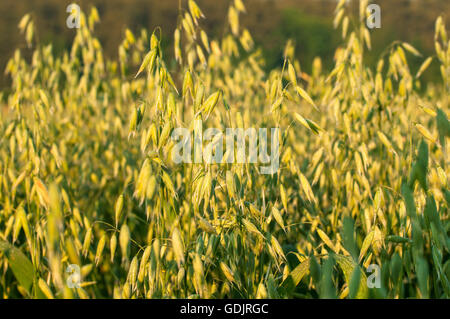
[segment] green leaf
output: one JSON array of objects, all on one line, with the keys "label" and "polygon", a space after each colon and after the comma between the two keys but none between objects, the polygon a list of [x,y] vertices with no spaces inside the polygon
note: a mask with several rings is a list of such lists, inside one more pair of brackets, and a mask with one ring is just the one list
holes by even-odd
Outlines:
[{"label": "green leaf", "polygon": [[420,144],[418,154],[418,158],[417,160],[420,165],[423,169],[425,174],[428,167],[428,146],[427,144],[423,139]]},{"label": "green leaf", "polygon": [[428,159],[429,155],[427,143],[423,139],[419,145],[418,156],[416,161],[413,165],[410,173],[410,177],[409,186],[413,189],[416,180],[418,180],[422,188],[426,191],[428,190],[427,181]]},{"label": "green leaf", "polygon": [[395,235],[391,235],[386,237],[386,241],[392,242],[395,243],[411,243],[411,240],[407,238]]},{"label": "green leaf", "polygon": [[354,299],[357,295],[359,288],[361,284],[362,275],[361,277],[362,272],[360,268],[361,267],[354,267],[352,272],[349,284],[348,283],[349,289],[349,298]]},{"label": "green leaf", "polygon": [[7,258],[10,267],[14,275],[21,286],[30,294],[30,289],[33,283],[34,275],[34,268],[32,264],[28,258],[18,249],[7,242],[0,240],[0,251],[4,253]]},{"label": "green leaf", "polygon": [[405,203],[406,209],[408,216],[414,218],[416,215],[416,208],[412,189],[405,183],[404,183],[401,188],[402,196]]},{"label": "green leaf", "polygon": [[445,137],[450,137],[450,122],[447,118],[445,113],[440,109],[438,109],[436,118],[438,131],[439,133],[439,137],[442,145],[445,146]]},{"label": "green leaf", "polygon": [[[361,267],[350,257],[336,254],[334,257],[337,262],[342,270],[344,274],[345,280],[350,290],[355,283],[356,277],[352,281],[353,273],[356,267]],[[358,289],[355,288],[355,293],[354,297],[357,299],[363,299],[368,298],[367,278],[365,274],[361,268],[358,282]]]}]

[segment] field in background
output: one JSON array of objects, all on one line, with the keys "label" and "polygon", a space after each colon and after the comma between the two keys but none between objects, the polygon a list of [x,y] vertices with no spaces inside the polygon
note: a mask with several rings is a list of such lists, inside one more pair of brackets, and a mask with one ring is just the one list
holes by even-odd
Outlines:
[{"label": "field in background", "polygon": [[[246,5],[250,10],[241,16],[241,24],[249,29],[257,44],[263,48],[268,70],[282,64],[282,48],[288,39],[292,38],[296,44],[296,55],[306,70],[310,72],[314,56],[321,56],[325,66],[329,71],[333,64],[332,57],[340,37],[333,29],[330,18],[335,8],[336,0],[247,0]],[[135,33],[144,27],[151,31],[157,26],[161,26],[164,34],[162,40],[169,48],[172,43],[172,34],[176,26],[179,0],[81,0],[75,1],[87,12],[93,5],[98,9],[101,22],[96,29],[96,34],[103,45],[105,57],[117,59],[118,53],[117,48],[126,28],[130,28]],[[66,27],[66,7],[71,2],[56,0],[1,0],[0,8],[0,87],[6,87],[10,81],[3,73],[7,61],[12,55],[15,48],[21,47],[26,57],[32,53],[26,50],[25,42],[18,32],[17,24],[24,14],[32,12],[39,38],[44,43],[52,43],[55,51],[59,53],[70,48],[75,32]],[[399,39],[410,43],[427,55],[434,53],[434,41],[429,35],[433,32],[435,19],[439,15],[450,16],[450,2],[443,0],[380,0],[375,2],[382,7],[382,28],[372,33],[374,50],[366,54],[367,65],[374,68],[383,49],[393,41]],[[222,35],[229,0],[200,0],[199,4],[209,19],[200,22],[211,37],[218,37]],[[437,70],[431,65],[433,72],[425,75],[425,79],[437,81]],[[420,59],[411,59],[410,64],[414,70],[420,66]],[[353,1],[353,12],[357,12],[357,1]],[[187,5],[187,0],[182,0],[183,7]],[[166,54],[173,53],[168,49]]]}]

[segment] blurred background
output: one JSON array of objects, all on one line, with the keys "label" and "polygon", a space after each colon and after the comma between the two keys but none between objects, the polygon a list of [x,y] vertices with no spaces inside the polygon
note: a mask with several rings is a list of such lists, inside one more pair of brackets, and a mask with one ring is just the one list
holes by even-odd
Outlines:
[{"label": "blurred background", "polygon": [[[96,33],[102,44],[107,57],[116,59],[118,46],[124,37],[124,32],[127,27],[136,34],[143,27],[151,31],[157,26],[161,26],[163,31],[163,41],[167,56],[172,54],[172,35],[176,25],[180,0],[79,0],[75,1],[57,0],[0,0],[0,89],[8,86],[9,80],[4,74],[6,63],[16,48],[27,51],[26,43],[17,26],[22,16],[30,12],[36,24],[38,39],[44,43],[52,43],[55,52],[59,52],[70,47],[75,31],[66,27],[67,16],[66,9],[71,2],[76,3],[86,12],[93,6],[98,9],[101,21],[96,28]],[[267,61],[266,68],[270,69],[281,64],[284,45],[288,39],[293,39],[296,45],[296,54],[304,71],[309,72],[312,61],[315,56],[321,56],[325,68],[332,67],[334,50],[342,42],[340,32],[333,29],[332,23],[336,0],[243,0],[248,12],[240,17],[241,26],[248,28],[258,46],[262,48]],[[374,66],[383,50],[395,40],[407,41],[417,48],[425,57],[434,54],[434,24],[437,17],[442,14],[444,19],[450,15],[450,0],[379,0],[370,2],[380,4],[382,27],[371,31],[373,51],[367,53],[367,64]],[[200,22],[207,31],[210,38],[220,37],[225,31],[228,7],[231,0],[195,0],[207,17]],[[423,75],[424,80],[433,81],[440,79],[436,64],[435,69],[431,68]],[[413,71],[417,70],[424,59],[410,57],[410,66]],[[187,9],[187,0],[181,0],[183,8]],[[358,1],[348,1],[356,9]]]}]

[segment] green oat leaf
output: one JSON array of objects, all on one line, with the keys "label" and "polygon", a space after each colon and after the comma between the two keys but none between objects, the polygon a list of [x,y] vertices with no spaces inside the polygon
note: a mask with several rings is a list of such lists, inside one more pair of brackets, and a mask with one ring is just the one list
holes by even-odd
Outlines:
[{"label": "green oat leaf", "polygon": [[[367,278],[360,266],[350,257],[342,255],[337,254],[333,256],[344,273],[345,280],[350,290],[354,289],[355,293],[354,294],[354,298],[359,299],[363,299],[368,298]],[[356,278],[352,278],[354,273],[355,267],[359,267],[360,274],[359,275],[359,280]],[[356,286],[356,282],[358,282],[357,289],[352,287]]]},{"label": "green oat leaf", "polygon": [[11,269],[19,284],[30,294],[30,290],[32,286],[35,274],[33,265],[27,257],[18,249],[7,242],[0,239],[0,250],[7,257],[8,263]]}]

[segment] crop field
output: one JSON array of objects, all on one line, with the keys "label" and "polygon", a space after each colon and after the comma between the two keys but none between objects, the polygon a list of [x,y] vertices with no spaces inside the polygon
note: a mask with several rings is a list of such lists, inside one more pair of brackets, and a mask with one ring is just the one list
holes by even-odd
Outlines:
[{"label": "crop field", "polygon": [[[305,72],[301,61],[296,60],[292,41],[280,48],[284,59],[282,67],[267,71],[263,54],[239,20],[249,10],[241,0],[231,1],[221,38],[209,37],[201,25],[207,18],[193,0],[180,7],[171,56],[165,56],[161,29],[135,31],[125,30],[116,60],[106,58],[94,31],[101,18],[95,8],[81,14],[71,49],[59,54],[54,53],[51,44],[40,44],[32,13],[24,16],[18,25],[32,54],[27,56],[18,48],[5,69],[12,84],[0,94],[0,299],[19,298],[450,298],[449,145],[450,45],[444,17],[436,17],[434,40],[436,53],[426,57],[411,44],[398,40],[386,48],[373,69],[365,65],[364,54],[371,49],[371,31],[366,24],[368,0],[360,0],[359,14],[352,12],[342,0],[337,5],[333,22],[341,37],[331,71],[326,70],[320,57],[315,58],[310,75]],[[229,129],[266,129],[269,141],[257,140],[259,150],[266,148],[277,167],[267,173],[267,161],[238,161],[238,146],[226,147],[221,133],[209,141],[204,134],[209,127],[224,133]],[[182,127],[187,134],[190,153],[176,162],[179,142],[173,133]],[[439,65],[441,82],[424,82],[421,78],[430,65]],[[420,57],[424,64],[417,70],[409,68],[408,60]],[[254,139],[246,134],[243,144],[250,149]],[[210,161],[222,148],[225,160]]]}]

